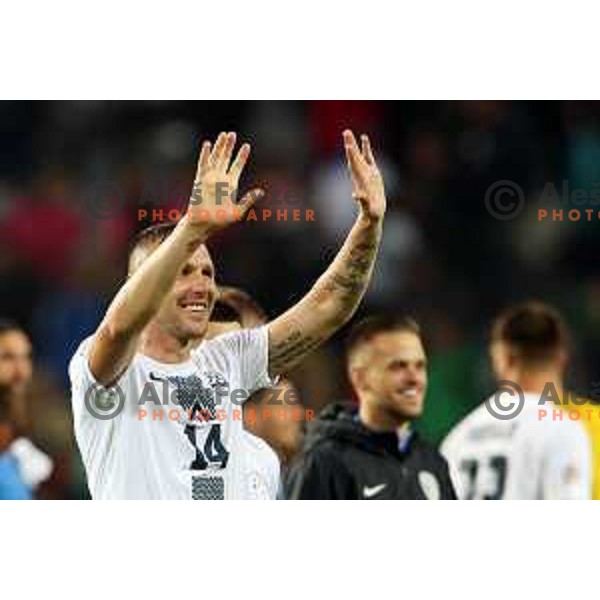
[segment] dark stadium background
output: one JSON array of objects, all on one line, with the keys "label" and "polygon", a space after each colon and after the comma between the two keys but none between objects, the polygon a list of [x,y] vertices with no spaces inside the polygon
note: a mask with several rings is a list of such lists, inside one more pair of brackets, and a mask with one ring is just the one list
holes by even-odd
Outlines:
[{"label": "dark stadium background", "polygon": [[[273,316],[301,297],[336,252],[353,218],[353,205],[339,138],[344,127],[369,133],[387,183],[389,208],[376,276],[360,312],[389,311],[413,314],[424,327],[430,361],[430,384],[421,428],[433,442],[439,442],[450,427],[492,389],[486,351],[486,328],[494,313],[514,300],[537,297],[561,307],[573,329],[576,353],[570,381],[584,390],[594,385],[600,356],[599,208],[592,203],[577,207],[595,209],[592,222],[539,222],[537,208],[574,208],[567,200],[554,206],[540,194],[549,182],[590,193],[600,181],[600,103],[580,102],[170,102],[1,102],[0,112],[0,316],[16,319],[32,336],[35,349],[35,377],[30,406],[34,440],[55,458],[57,469],[48,493],[50,497],[84,497],[85,486],[72,434],[66,372],[67,361],[83,337],[91,333],[124,276],[127,242],[135,231],[149,222],[138,220],[138,210],[181,206],[192,184],[199,139],[213,137],[221,130],[234,130],[252,142],[254,151],[244,184],[262,183],[273,192],[263,206],[314,209],[316,222],[269,221],[236,225],[211,243],[220,281],[247,289]],[[294,374],[305,404],[315,409],[348,395],[340,365],[343,332]],[[497,181],[515,182],[525,193],[524,210],[513,220],[498,220],[485,208],[486,191]]]}]

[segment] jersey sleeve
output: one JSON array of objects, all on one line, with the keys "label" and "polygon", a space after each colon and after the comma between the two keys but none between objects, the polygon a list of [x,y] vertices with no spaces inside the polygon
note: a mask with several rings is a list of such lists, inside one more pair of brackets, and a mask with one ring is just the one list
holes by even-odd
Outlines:
[{"label": "jersey sleeve", "polygon": [[548,444],[546,449],[541,484],[544,499],[590,499],[592,492],[591,451],[589,439],[584,429],[579,423],[571,421],[557,422],[552,436],[548,437]]},{"label": "jersey sleeve", "polygon": [[71,396],[73,415],[75,423],[79,423],[84,420],[87,413],[85,409],[85,399],[89,389],[97,383],[91,372],[88,362],[87,353],[91,343],[91,337],[82,342],[73,356],[69,364],[68,372],[71,386]]},{"label": "jersey sleeve", "polygon": [[450,482],[452,488],[458,498],[462,499],[466,497],[465,488],[465,483],[459,469],[459,465],[460,459],[458,453],[458,448],[460,447],[459,432],[455,429],[444,439],[440,447],[440,452],[446,461],[447,465],[448,475]]},{"label": "jersey sleeve", "polygon": [[224,334],[204,343],[192,352],[192,359],[197,363],[201,363],[205,353],[209,354],[219,363],[225,371],[230,373],[237,372],[238,378],[243,389],[248,391],[248,396],[257,390],[270,387],[276,384],[275,380],[271,379],[268,372],[268,329],[266,325],[257,328],[245,329]]},{"label": "jersey sleeve", "polygon": [[[68,370],[71,387],[71,400],[74,420],[76,424],[88,421],[99,421],[93,418],[93,412],[96,407],[109,406],[111,400],[118,401],[118,390],[122,390],[122,383],[128,372],[128,368],[121,376],[119,380],[111,388],[106,388],[99,383],[92,374],[89,365],[88,352],[92,341],[91,337],[83,341],[72,358]],[[112,419],[106,421],[112,422]]]}]

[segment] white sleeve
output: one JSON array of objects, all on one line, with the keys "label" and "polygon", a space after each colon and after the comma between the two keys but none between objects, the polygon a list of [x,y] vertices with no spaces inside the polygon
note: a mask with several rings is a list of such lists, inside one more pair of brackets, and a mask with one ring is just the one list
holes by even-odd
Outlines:
[{"label": "white sleeve", "polygon": [[544,499],[591,499],[592,492],[591,449],[588,435],[580,423],[572,421],[556,422],[553,434],[548,440],[544,457],[544,464],[542,474],[542,491]]},{"label": "white sleeve", "polygon": [[458,439],[459,433],[455,427],[447,436],[443,441],[440,447],[440,452],[444,457],[448,463],[450,478],[455,489],[458,499],[464,499],[466,494],[465,491],[465,482],[459,470],[458,464],[459,460],[457,451],[457,447],[460,443]]},{"label": "white sleeve", "polygon": [[91,337],[82,342],[73,356],[69,365],[68,372],[71,385],[71,397],[74,420],[77,424],[82,421],[88,413],[85,408],[85,399],[89,389],[96,383],[89,368],[87,356],[87,351],[91,342]]},{"label": "white sleeve", "polygon": [[89,364],[88,352],[93,338],[91,337],[82,342],[70,362],[68,372],[71,385],[71,398],[74,421],[78,423],[88,421],[97,422],[90,410],[94,408],[95,402],[103,398],[117,402],[125,387],[124,383],[130,371],[130,365],[116,383],[109,388],[102,386],[95,378],[90,369]]},{"label": "white sleeve", "polygon": [[10,452],[17,460],[21,475],[26,484],[35,489],[44,481],[50,477],[53,469],[53,462],[50,457],[38,448],[27,438],[21,437],[13,442],[10,447]]},{"label": "white sleeve", "polygon": [[268,327],[265,325],[257,328],[239,330],[221,335],[202,344],[192,352],[192,359],[196,362],[201,362],[203,353],[210,354],[215,360],[219,362],[226,371],[232,373],[237,370],[242,388],[250,394],[257,390],[273,386],[277,383],[270,378],[268,371]]},{"label": "white sleeve", "polygon": [[440,452],[449,463],[452,461],[453,454],[453,440],[456,436],[455,429],[453,429],[444,439],[441,444],[439,448]]}]

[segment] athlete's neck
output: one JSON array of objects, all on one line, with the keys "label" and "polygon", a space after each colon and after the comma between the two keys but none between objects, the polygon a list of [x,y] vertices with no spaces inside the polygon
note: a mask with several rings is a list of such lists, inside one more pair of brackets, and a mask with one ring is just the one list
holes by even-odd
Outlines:
[{"label": "athlete's neck", "polygon": [[562,392],[563,388],[563,378],[561,373],[553,370],[545,371],[522,371],[513,379],[517,383],[524,393],[530,393],[540,395],[547,390],[548,386],[552,385],[557,391]]},{"label": "athlete's neck", "polygon": [[380,432],[396,431],[410,422],[408,419],[402,418],[398,415],[390,412],[379,406],[375,406],[365,401],[359,403],[359,417],[364,426],[373,431]]},{"label": "athlete's neck", "polygon": [[190,338],[180,339],[167,332],[158,323],[150,323],[142,333],[138,347],[138,351],[142,354],[160,362],[175,364],[185,362],[190,358],[191,350],[197,346],[201,341],[201,339]]}]

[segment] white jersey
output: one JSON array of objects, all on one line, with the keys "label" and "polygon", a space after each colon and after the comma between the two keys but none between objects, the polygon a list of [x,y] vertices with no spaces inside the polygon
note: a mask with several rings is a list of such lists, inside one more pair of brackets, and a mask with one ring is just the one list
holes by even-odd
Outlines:
[{"label": "white jersey", "polygon": [[565,413],[562,419],[551,419],[552,409],[544,417],[540,413],[539,396],[525,393],[523,410],[511,420],[501,420],[491,415],[484,403],[472,412],[453,429],[442,444],[441,451],[448,461],[455,488],[460,499],[589,499],[591,495],[591,450],[588,438],[582,425],[578,422],[569,420]]},{"label": "white jersey", "polygon": [[69,368],[72,390],[72,403],[76,439],[83,459],[91,495],[95,499],[241,499],[261,497],[276,498],[278,473],[271,454],[265,459],[266,453],[243,427],[241,403],[254,391],[272,385],[268,375],[268,328],[264,327],[232,332],[204,342],[193,351],[189,361],[179,364],[165,364],[138,353],[115,385],[106,391],[95,380],[89,368],[87,353],[91,342],[91,337],[83,342],[72,359]]},{"label": "white jersey", "polygon": [[242,450],[239,456],[243,464],[240,470],[241,476],[246,478],[247,483],[245,487],[247,491],[246,499],[263,500],[277,498],[280,482],[280,461],[275,451],[262,439],[245,430],[242,439]]}]

